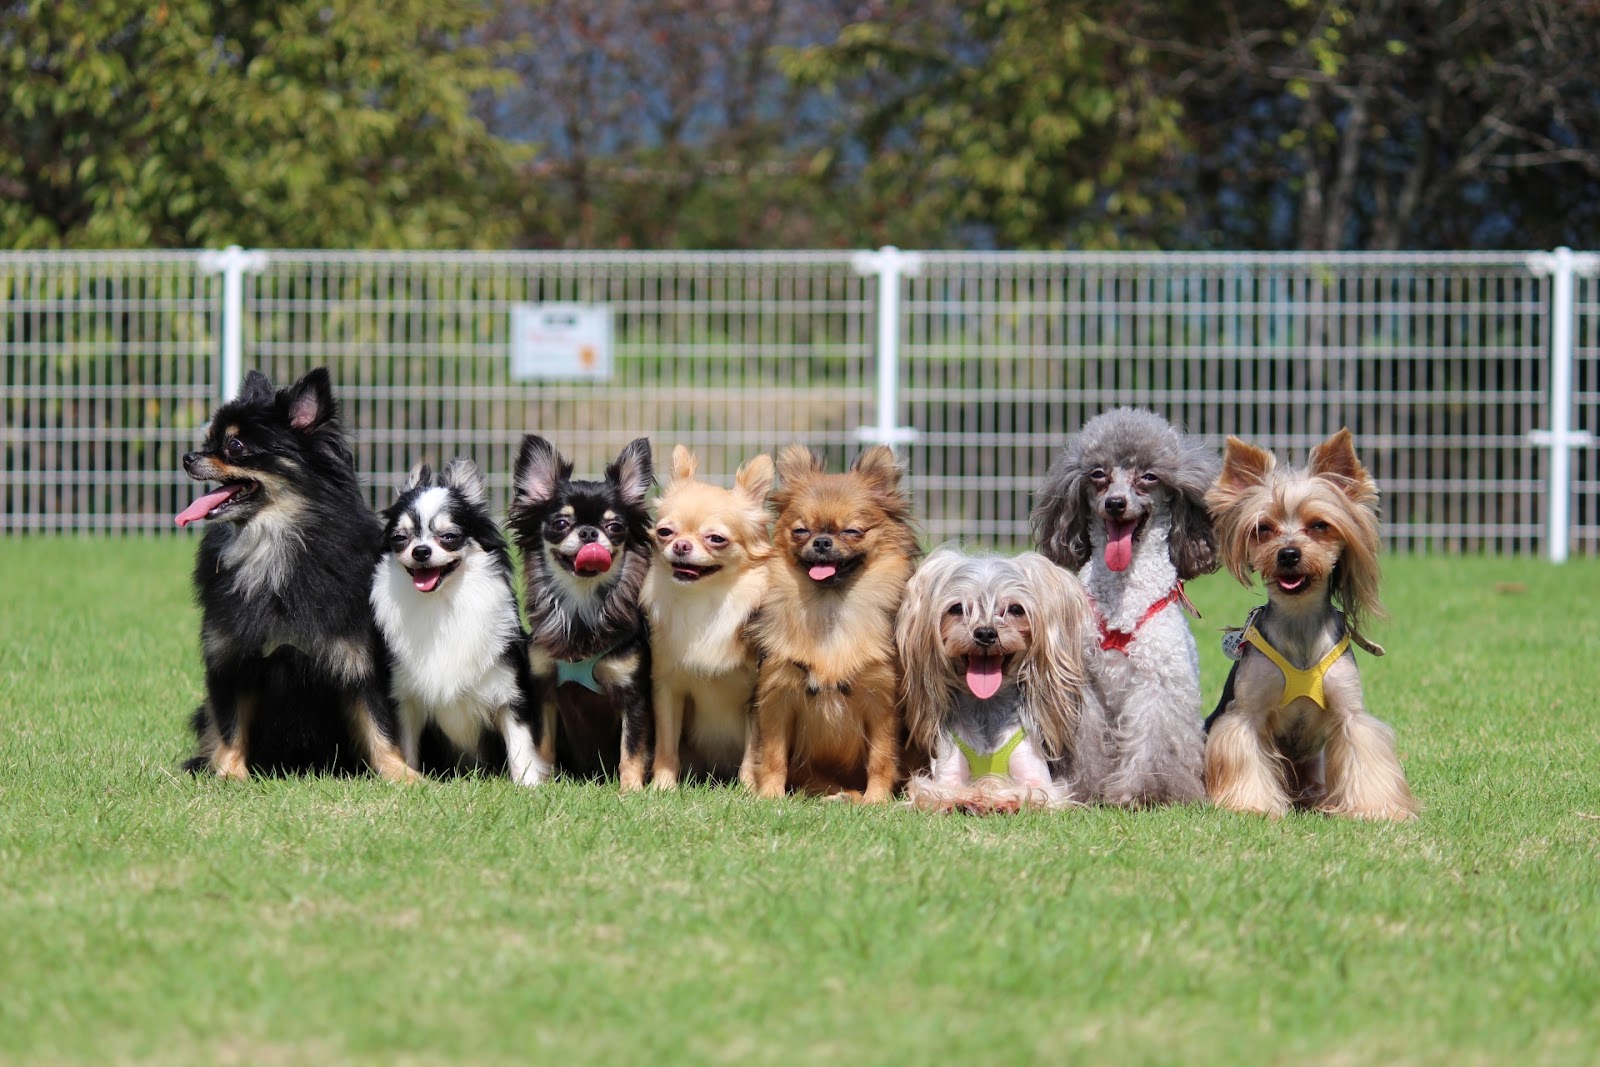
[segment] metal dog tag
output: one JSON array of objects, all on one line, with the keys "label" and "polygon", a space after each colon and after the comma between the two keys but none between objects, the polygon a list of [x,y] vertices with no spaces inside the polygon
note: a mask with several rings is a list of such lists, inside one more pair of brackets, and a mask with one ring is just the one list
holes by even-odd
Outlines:
[{"label": "metal dog tag", "polygon": [[1242,656],[1243,641],[1245,633],[1254,625],[1257,616],[1265,609],[1266,605],[1260,605],[1250,611],[1242,627],[1229,629],[1225,632],[1221,642],[1223,654],[1232,660],[1239,660]]}]

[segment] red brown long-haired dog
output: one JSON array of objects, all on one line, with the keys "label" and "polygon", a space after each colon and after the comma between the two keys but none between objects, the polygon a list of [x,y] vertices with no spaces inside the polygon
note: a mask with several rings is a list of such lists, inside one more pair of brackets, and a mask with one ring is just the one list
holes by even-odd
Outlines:
[{"label": "red brown long-haired dog", "polygon": [[769,591],[755,626],[755,638],[764,655],[757,686],[757,792],[764,797],[781,797],[787,788],[815,794],[845,794],[871,804],[889,801],[899,775],[901,722],[897,707],[899,669],[894,636],[895,617],[919,551],[909,521],[910,503],[899,487],[901,472],[890,449],[879,445],[861,454],[847,474],[826,474],[821,459],[802,446],[789,446],[776,464],[782,487],[772,497],[779,513],[774,533],[777,551],[769,561]]}]

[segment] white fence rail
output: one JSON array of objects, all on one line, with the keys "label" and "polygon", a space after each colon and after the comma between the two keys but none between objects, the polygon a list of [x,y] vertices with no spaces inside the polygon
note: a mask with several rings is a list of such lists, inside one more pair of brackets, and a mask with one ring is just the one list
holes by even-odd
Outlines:
[{"label": "white fence rail", "polygon": [[[1023,544],[1032,493],[1065,435],[1097,411],[1122,403],[1147,405],[1214,442],[1233,432],[1296,458],[1338,426],[1349,425],[1383,489],[1390,547],[1594,554],[1600,549],[1600,468],[1589,430],[1600,427],[1600,287],[1593,257],[1570,254],[900,254],[804,253],[14,253],[0,253],[4,529],[170,531],[172,517],[193,493],[178,464],[241,369],[259,367],[279,383],[320,364],[331,368],[374,504],[383,504],[413,460],[471,454],[487,469],[502,505],[517,440],[528,429],[546,434],[591,473],[634,435],[696,447],[707,471],[726,476],[741,458],[799,440],[842,462],[866,440],[892,439],[907,458],[913,494],[930,542],[956,537],[997,545]],[[510,307],[523,302],[583,302],[611,307],[617,344],[610,381],[513,381],[508,363]]]}]

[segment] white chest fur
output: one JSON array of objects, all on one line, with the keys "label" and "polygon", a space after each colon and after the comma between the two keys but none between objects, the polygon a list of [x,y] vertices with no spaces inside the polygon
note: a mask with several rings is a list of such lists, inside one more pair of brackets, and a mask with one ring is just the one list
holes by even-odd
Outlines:
[{"label": "white chest fur", "polygon": [[458,572],[447,577],[434,593],[415,590],[408,572],[389,556],[377,568],[371,597],[376,619],[386,639],[394,667],[393,688],[401,703],[418,705],[454,739],[460,732],[472,735],[491,723],[492,715],[515,697],[515,674],[502,657],[507,646],[518,639],[520,633],[513,593],[485,555],[466,556]]}]

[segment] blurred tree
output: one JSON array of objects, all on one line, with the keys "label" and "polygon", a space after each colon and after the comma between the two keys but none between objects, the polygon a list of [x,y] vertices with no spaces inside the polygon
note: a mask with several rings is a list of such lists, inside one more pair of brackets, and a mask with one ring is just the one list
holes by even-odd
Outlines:
[{"label": "blurred tree", "polygon": [[1145,47],[1123,44],[1157,5],[1127,0],[896,0],[843,30],[834,42],[793,52],[786,67],[796,81],[834,89],[841,104],[840,163],[862,158],[859,178],[898,244],[986,242],[1021,248],[1139,246],[1157,241],[1183,212],[1180,190],[1164,179],[1180,156],[1179,109]]},{"label": "blurred tree", "polygon": [[527,243],[573,247],[811,247],[861,242],[860,206],[819,181],[813,165],[828,143],[831,113],[815,91],[787,80],[776,62],[781,48],[832,38],[857,4],[848,0],[502,0],[490,38],[530,42],[510,63],[520,80],[516,89],[483,109],[490,128],[504,137],[539,144],[541,156],[528,175],[540,191],[540,213],[528,222]]},{"label": "blurred tree", "polygon": [[0,244],[9,247],[195,246],[476,247],[502,245],[512,236],[520,207],[514,170],[524,152],[495,139],[473,112],[474,97],[506,86],[488,51],[471,38],[488,13],[482,3],[436,4],[423,0],[244,0],[173,0],[137,5],[30,0],[0,5]]},{"label": "blurred tree", "polygon": [[1539,247],[1595,241],[1600,221],[1600,3],[1595,0],[1224,0],[1220,3],[1174,4],[1164,24],[1151,21],[1145,33],[1113,32],[1124,47],[1148,50],[1168,73],[1171,96],[1183,105],[1185,133],[1194,149],[1183,181],[1195,190],[1183,243],[1232,247],[1363,248]]}]

